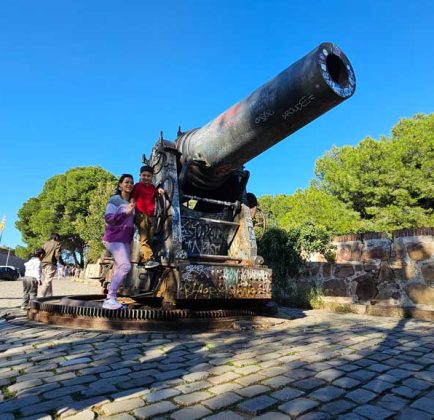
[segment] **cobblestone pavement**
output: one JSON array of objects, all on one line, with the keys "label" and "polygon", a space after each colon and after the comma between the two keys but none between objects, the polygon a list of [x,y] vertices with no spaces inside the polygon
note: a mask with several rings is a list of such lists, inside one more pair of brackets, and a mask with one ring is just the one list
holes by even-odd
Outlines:
[{"label": "cobblestone pavement", "polygon": [[92,419],[97,417],[115,419],[224,419],[363,419],[434,419],[434,324],[422,321],[309,311],[299,313],[301,318],[291,320],[294,311],[281,309],[280,316],[285,319],[262,328],[198,334],[72,330],[32,323],[19,316],[10,320],[0,320],[0,419],[54,418]]}]

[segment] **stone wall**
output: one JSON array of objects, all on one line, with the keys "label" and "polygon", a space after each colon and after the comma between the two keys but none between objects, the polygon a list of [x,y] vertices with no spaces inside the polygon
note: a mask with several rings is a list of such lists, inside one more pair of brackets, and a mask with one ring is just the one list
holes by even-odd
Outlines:
[{"label": "stone wall", "polygon": [[414,307],[426,309],[434,309],[434,228],[423,228],[421,229],[406,229],[393,232],[393,238],[389,240],[385,234],[377,233],[336,237],[335,242],[337,249],[335,263],[329,263],[320,255],[313,256],[297,278],[291,278],[287,289],[277,291],[281,297],[299,296],[313,288],[320,289],[322,294],[337,302],[360,304],[394,305],[404,307]]}]

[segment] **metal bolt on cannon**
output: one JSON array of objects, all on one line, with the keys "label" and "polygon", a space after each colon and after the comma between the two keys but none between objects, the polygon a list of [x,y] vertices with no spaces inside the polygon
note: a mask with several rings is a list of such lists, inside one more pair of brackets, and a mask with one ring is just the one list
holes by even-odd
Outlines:
[{"label": "metal bolt on cannon", "polygon": [[133,267],[119,292],[138,301],[153,299],[160,302],[165,309],[184,308],[201,308],[258,307],[270,301],[272,296],[272,273],[258,254],[252,217],[256,210],[256,197],[246,190],[249,174],[243,165],[353,95],[356,85],[354,72],[349,61],[340,48],[330,42],[322,44],[204,126],[184,132],[180,130],[174,142],[164,139],[162,133],[154,146],[150,159],[145,161],[154,168],[154,183],[163,187],[167,194],[157,199],[155,250],[162,262],[159,268],[149,271],[137,264],[139,248],[137,239],[134,240],[132,256]]}]

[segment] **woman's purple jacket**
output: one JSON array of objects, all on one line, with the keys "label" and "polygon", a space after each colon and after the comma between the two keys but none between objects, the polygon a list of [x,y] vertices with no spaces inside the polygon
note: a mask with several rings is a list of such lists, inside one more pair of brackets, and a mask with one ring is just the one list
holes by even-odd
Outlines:
[{"label": "woman's purple jacket", "polygon": [[134,213],[127,214],[128,201],[124,200],[120,195],[115,195],[110,198],[105,213],[106,226],[104,235],[102,239],[107,242],[114,242],[131,243],[134,233]]}]

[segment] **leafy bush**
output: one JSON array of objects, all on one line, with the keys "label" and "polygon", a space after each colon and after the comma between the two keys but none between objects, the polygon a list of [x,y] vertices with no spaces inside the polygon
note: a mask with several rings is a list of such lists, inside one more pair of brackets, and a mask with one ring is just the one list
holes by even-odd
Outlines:
[{"label": "leafy bush", "polygon": [[311,292],[311,287],[299,292],[294,284],[290,284],[290,279],[298,276],[306,257],[313,252],[319,252],[330,257],[335,255],[333,246],[330,242],[331,238],[329,233],[323,229],[314,226],[310,224],[306,224],[299,227],[288,231],[277,228],[272,228],[266,231],[262,238],[258,242],[258,253],[263,257],[265,262],[273,271],[273,297],[282,303],[289,302],[298,306],[304,307],[313,306],[312,301],[317,302],[316,296],[320,296],[318,291]]},{"label": "leafy bush", "polygon": [[329,262],[334,262],[335,258],[336,247],[332,243],[332,237],[331,233],[321,226],[316,226],[312,223],[306,223],[291,230],[293,236],[297,238],[297,249],[301,258],[306,259],[313,253],[321,253]]},{"label": "leafy bush", "polygon": [[264,258],[265,262],[273,271],[273,283],[279,284],[286,282],[289,277],[297,275],[302,262],[301,256],[297,249],[297,236],[294,234],[278,228],[272,228],[267,230],[263,236],[258,242],[258,253]]},{"label": "leafy bush", "polygon": [[307,293],[307,300],[310,307],[310,308],[315,309],[322,309],[324,306],[324,302],[322,298],[323,297],[323,293],[321,289],[315,288],[311,288]]}]

